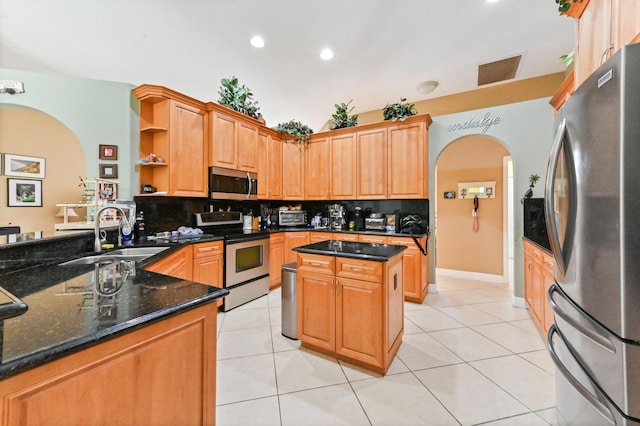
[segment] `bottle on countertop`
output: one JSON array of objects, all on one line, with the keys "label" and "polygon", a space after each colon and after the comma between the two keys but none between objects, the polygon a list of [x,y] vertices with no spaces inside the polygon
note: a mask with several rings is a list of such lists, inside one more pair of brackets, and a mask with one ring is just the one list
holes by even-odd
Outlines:
[{"label": "bottle on countertop", "polygon": [[136,217],[135,225],[134,230],[135,239],[138,241],[142,241],[146,240],[146,235],[144,217],[143,211],[140,211]]}]

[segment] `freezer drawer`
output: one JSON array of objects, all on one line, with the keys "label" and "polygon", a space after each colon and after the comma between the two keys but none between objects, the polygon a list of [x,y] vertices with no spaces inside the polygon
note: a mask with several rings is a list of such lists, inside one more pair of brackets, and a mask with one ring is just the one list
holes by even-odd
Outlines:
[{"label": "freezer drawer", "polygon": [[[610,418],[629,416],[635,418],[640,418],[640,402],[637,397],[640,393],[640,346],[635,342],[624,341],[583,312],[556,284],[549,289],[549,300],[555,314],[555,326],[549,332],[549,348],[555,361],[562,362],[569,374],[593,395],[599,395],[602,403],[611,413]],[[565,397],[567,393],[558,385],[558,398]],[[565,405],[558,403],[559,409]],[[565,379],[571,382],[565,375]]]}]

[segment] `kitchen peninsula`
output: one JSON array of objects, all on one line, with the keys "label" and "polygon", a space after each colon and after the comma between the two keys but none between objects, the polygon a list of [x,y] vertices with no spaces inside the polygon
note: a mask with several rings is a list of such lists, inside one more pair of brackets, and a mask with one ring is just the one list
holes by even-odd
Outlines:
[{"label": "kitchen peninsula", "polygon": [[[0,274],[0,286],[29,306],[24,313],[1,320],[0,351],[0,424],[213,424],[215,420],[216,328],[217,302],[228,292],[222,289],[147,271],[146,267],[190,242],[176,243],[143,261],[124,260],[82,264],[84,257],[72,265],[63,265],[64,261],[89,254],[75,251],[90,242],[93,233],[81,232],[74,235],[54,236],[36,242],[20,237],[0,243],[0,250],[3,260],[12,258],[11,252],[18,252],[21,258],[40,260],[39,264]],[[71,250],[50,251],[46,260],[41,257],[42,247],[53,242]]]},{"label": "kitchen peninsula", "polygon": [[302,346],[345,360],[382,374],[386,373],[401,344],[404,329],[403,276],[402,253],[406,246],[382,244],[375,244],[330,240],[293,248],[297,253],[297,332]]}]

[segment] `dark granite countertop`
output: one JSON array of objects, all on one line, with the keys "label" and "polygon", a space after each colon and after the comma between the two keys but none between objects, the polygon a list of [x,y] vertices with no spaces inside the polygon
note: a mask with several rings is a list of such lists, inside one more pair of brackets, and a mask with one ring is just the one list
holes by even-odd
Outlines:
[{"label": "dark granite countertop", "polygon": [[[388,236],[401,237],[411,237],[411,234],[404,233],[372,230],[365,230],[355,231],[344,229],[346,230],[338,230],[326,228],[302,227],[281,227],[276,230],[271,230],[272,233],[280,232],[303,231],[319,232],[336,233],[351,234],[374,235]],[[423,234],[414,234],[415,237],[420,238],[429,234],[425,233]]]},{"label": "dark granite countertop", "polygon": [[406,249],[406,246],[400,245],[378,244],[329,240],[293,248],[294,251],[312,254],[352,258],[385,262]]},{"label": "dark granite countertop", "polygon": [[[125,261],[109,264],[69,266],[60,266],[61,261],[73,259],[91,253],[75,252],[78,244],[86,241],[82,232],[74,237],[70,234],[61,237],[66,247],[74,242],[73,251],[50,253],[42,257],[43,248],[58,240],[60,236],[43,239],[43,246],[33,245],[27,255],[40,263],[25,268],[0,274],[0,286],[28,305],[28,311],[18,316],[0,320],[0,380],[10,376],[131,331],[170,316],[214,301],[225,296],[227,290],[146,271],[142,268],[187,244],[221,239],[203,235],[199,238],[147,241],[137,245],[166,245],[168,249],[141,262]],[[24,245],[16,242],[14,246],[17,250],[4,250],[0,252],[3,259],[26,255]]]}]

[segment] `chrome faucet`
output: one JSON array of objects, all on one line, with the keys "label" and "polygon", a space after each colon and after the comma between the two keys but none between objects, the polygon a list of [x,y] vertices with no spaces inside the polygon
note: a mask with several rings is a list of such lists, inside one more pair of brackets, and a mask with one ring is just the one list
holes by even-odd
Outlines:
[{"label": "chrome faucet", "polygon": [[[94,249],[97,253],[102,251],[102,245],[100,239],[100,217],[103,211],[110,209],[113,209],[119,211],[121,215],[121,217],[125,224],[125,226],[131,227],[126,214],[120,207],[112,206],[109,205],[101,207],[95,214],[94,219],[95,222],[94,227],[95,238],[94,243]],[[122,245],[121,242],[122,235],[121,234],[121,226],[119,221],[118,228],[118,246]]]}]

